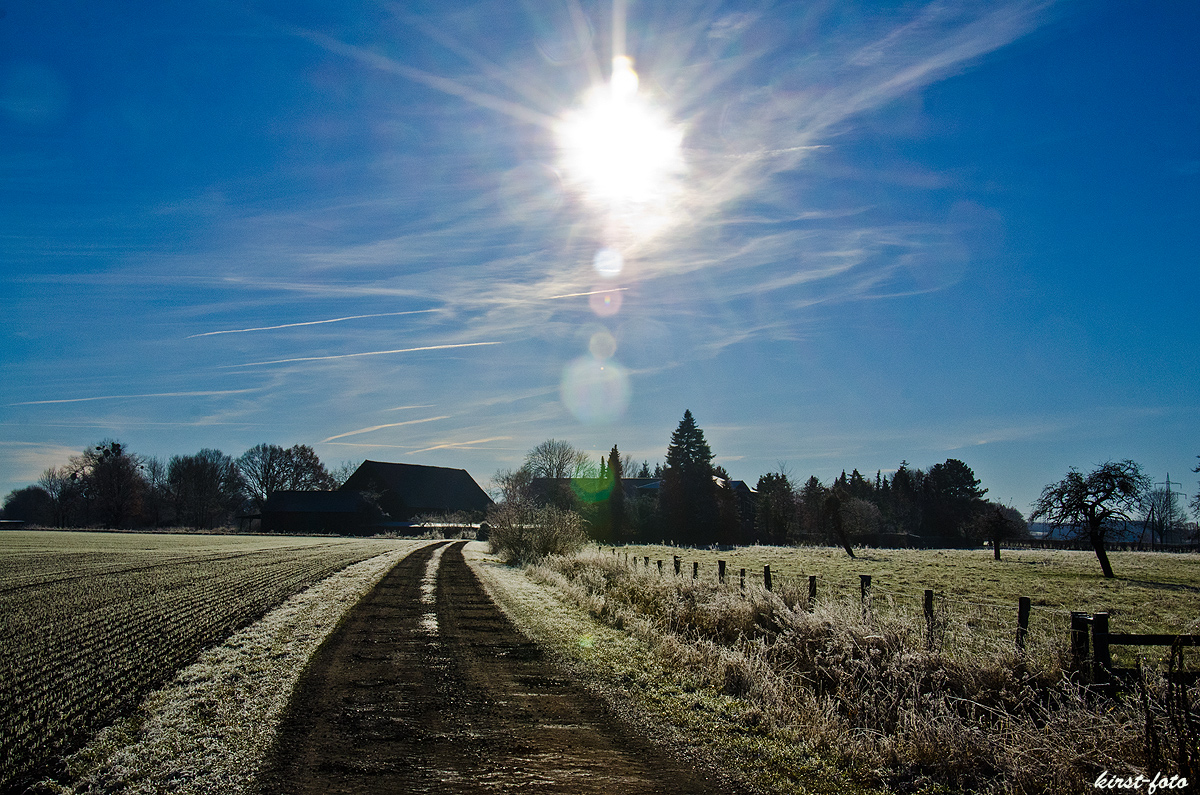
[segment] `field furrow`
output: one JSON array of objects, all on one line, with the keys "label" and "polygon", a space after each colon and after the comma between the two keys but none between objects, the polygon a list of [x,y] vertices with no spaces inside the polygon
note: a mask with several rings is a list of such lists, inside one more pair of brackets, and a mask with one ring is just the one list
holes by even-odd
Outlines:
[{"label": "field furrow", "polygon": [[202,539],[174,536],[22,532],[0,535],[0,791],[10,790],[38,775],[99,728],[124,713],[208,648],[253,622],[297,592],[350,565],[395,549],[394,541],[213,536]]}]

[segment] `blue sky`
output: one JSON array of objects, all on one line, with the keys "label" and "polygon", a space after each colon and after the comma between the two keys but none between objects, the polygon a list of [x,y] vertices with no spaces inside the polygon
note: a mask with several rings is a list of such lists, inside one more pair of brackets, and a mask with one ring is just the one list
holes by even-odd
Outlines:
[{"label": "blue sky", "polygon": [[638,459],[660,460],[684,409],[692,409],[722,466],[750,482],[782,465],[799,479],[963,459],[997,499],[1026,511],[1043,486],[1075,468],[1126,457],[1197,492],[1200,256],[1200,5],[1193,3],[628,3],[625,48],[639,79],[637,97],[679,147],[647,196],[600,197],[563,144],[563,120],[579,116],[589,87],[610,76],[612,5],[580,2],[98,3],[6,0],[0,14],[0,494],[35,481],[42,470],[107,437],[160,458],[213,446],[235,456],[259,442],[312,444],[328,464],[367,458],[467,468],[481,483],[546,438],[566,439],[598,456],[615,444]]}]

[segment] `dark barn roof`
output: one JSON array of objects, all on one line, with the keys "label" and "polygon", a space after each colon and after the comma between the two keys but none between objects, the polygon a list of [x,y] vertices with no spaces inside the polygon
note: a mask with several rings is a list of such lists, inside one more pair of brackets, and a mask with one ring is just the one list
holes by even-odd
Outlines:
[{"label": "dark barn roof", "polygon": [[360,492],[378,495],[378,503],[394,520],[407,521],[424,514],[442,514],[456,512],[484,512],[494,503],[483,490],[465,470],[421,465],[371,461],[367,460],[341,486],[341,491]]}]

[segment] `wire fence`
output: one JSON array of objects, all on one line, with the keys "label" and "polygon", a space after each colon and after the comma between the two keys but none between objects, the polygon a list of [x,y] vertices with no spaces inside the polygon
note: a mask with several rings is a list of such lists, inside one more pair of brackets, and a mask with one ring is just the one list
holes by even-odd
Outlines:
[{"label": "wire fence", "polygon": [[[888,627],[922,631],[925,646],[948,655],[1017,654],[1053,663],[1065,668],[1071,665],[1072,612],[1065,608],[1034,604],[1032,597],[1021,597],[1011,602],[969,598],[928,589],[919,592],[892,587],[872,575],[830,578],[825,576],[772,572],[770,565],[749,569],[721,559],[702,561],[634,554],[610,546],[611,554],[624,557],[626,564],[648,574],[689,578],[734,591],[760,587],[778,594],[789,607],[813,610],[823,605],[854,605],[865,619]],[[1123,647],[1115,652],[1114,663],[1129,666],[1156,662],[1134,647]],[[1150,652],[1153,659],[1164,655]]]}]

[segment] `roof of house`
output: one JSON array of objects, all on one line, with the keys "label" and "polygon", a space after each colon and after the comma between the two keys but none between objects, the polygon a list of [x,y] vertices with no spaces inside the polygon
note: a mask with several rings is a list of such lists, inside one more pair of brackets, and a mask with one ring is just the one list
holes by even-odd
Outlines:
[{"label": "roof of house", "polygon": [[369,491],[381,488],[402,502],[412,512],[483,511],[494,503],[466,470],[422,465],[369,461],[363,463],[340,488],[344,491]]}]

